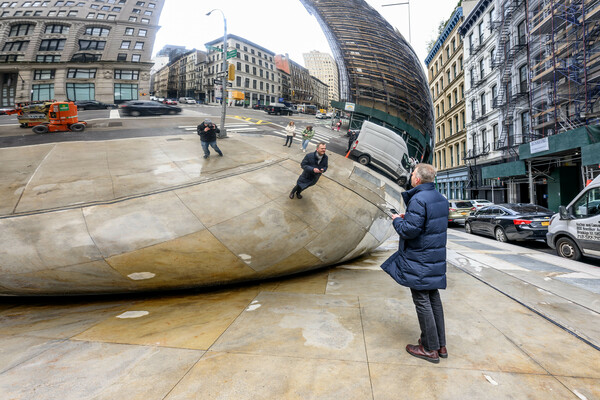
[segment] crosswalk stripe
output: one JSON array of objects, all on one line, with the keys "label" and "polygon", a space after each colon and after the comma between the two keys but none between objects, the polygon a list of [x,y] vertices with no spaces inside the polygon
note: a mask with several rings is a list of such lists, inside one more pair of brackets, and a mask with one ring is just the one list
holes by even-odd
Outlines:
[{"label": "crosswalk stripe", "polygon": [[229,129],[227,130],[237,132],[248,131],[253,131],[258,130],[258,128],[254,128],[251,127],[247,128],[236,128]]},{"label": "crosswalk stripe", "polygon": [[[323,136],[324,135],[315,134],[315,135],[311,141],[311,142],[320,141],[327,143],[329,143],[329,139],[331,138],[327,137]],[[278,135],[285,136],[287,135],[285,131],[273,131],[278,134]],[[297,135],[293,140],[302,141],[301,136],[299,136]]]}]

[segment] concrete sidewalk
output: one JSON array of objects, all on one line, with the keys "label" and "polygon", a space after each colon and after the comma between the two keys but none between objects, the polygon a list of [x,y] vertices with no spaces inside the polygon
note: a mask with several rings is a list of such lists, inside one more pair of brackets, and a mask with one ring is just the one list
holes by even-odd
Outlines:
[{"label": "concrete sidewalk", "polygon": [[590,344],[598,344],[598,276],[579,263],[566,266],[566,260],[473,236],[450,231],[449,250],[448,289],[442,292],[446,316],[449,358],[435,365],[411,356],[404,350],[406,343],[415,343],[420,333],[409,290],[399,286],[378,267],[397,248],[397,238],[389,240],[373,254],[336,267],[286,279],[202,292],[183,292],[132,297],[76,298],[24,300],[4,298],[0,304],[0,391],[3,399],[336,399],[566,399],[600,399],[600,352]]}]

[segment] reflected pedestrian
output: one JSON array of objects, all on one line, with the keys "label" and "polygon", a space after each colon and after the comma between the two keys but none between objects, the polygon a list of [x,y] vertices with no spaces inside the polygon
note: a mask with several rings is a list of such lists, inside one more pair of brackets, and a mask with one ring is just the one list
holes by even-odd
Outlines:
[{"label": "reflected pedestrian", "polygon": [[202,148],[204,153],[204,160],[210,157],[209,144],[222,158],[223,154],[217,145],[216,140],[216,134],[220,132],[219,128],[209,119],[205,119],[201,124],[197,126],[197,132],[200,137],[201,143]]},{"label": "reflected pedestrian", "polygon": [[286,146],[290,147],[295,136],[295,123],[291,120],[286,127],[285,129],[286,133],[286,141],[284,145],[282,146]]},{"label": "reflected pedestrian", "polygon": [[445,325],[442,303],[438,289],[446,289],[446,249],[448,218],[448,201],[436,190],[433,183],[436,175],[435,168],[429,164],[417,164],[411,176],[411,184],[414,188],[401,193],[406,207],[406,214],[392,214],[393,225],[399,236],[399,250],[384,262],[381,267],[399,284],[410,288],[418,319],[421,333],[417,345],[406,345],[406,351],[413,356],[434,363],[439,363],[439,357],[445,358],[449,356],[446,348]]},{"label": "reflected pedestrian", "polygon": [[316,184],[320,177],[328,168],[328,157],[326,154],[326,143],[319,143],[315,152],[307,154],[301,163],[302,173],[298,179],[296,185],[289,194],[289,198],[293,199],[295,195],[298,199],[302,198],[301,192],[307,188]]},{"label": "reflected pedestrian", "polygon": [[306,152],[306,149],[310,141],[314,136],[315,132],[313,131],[313,127],[309,124],[302,133],[302,148],[303,152]]}]

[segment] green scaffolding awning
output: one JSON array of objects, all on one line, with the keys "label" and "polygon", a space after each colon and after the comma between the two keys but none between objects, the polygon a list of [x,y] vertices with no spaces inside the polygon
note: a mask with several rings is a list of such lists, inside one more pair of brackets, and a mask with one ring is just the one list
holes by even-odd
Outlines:
[{"label": "green scaffolding awning", "polygon": [[500,177],[509,177],[513,176],[526,175],[526,167],[524,161],[516,161],[512,162],[488,166],[482,167],[482,179],[494,179]]}]

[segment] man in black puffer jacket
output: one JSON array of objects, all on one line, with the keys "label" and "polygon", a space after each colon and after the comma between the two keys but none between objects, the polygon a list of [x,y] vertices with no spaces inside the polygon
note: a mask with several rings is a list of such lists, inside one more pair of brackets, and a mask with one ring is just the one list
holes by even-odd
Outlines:
[{"label": "man in black puffer jacket", "polygon": [[220,131],[213,122],[209,119],[205,119],[201,124],[197,126],[197,132],[200,137],[202,148],[204,152],[204,157],[205,159],[209,158],[210,154],[209,149],[208,150],[209,144],[220,156],[224,156],[222,152],[219,148],[216,143],[216,134],[220,132]]},{"label": "man in black puffer jacket", "polygon": [[295,195],[298,199],[302,198],[301,192],[307,188],[316,184],[320,177],[328,168],[328,157],[326,154],[326,143],[318,143],[315,153],[310,153],[306,155],[301,163],[301,167],[303,172],[298,179],[296,185],[289,194],[289,198],[293,199]]},{"label": "man in black puffer jacket", "polygon": [[412,355],[434,363],[439,363],[439,357],[446,358],[448,354],[446,348],[444,319],[442,303],[438,289],[446,289],[446,245],[449,207],[447,199],[436,190],[433,183],[436,173],[434,167],[428,164],[417,164],[412,174],[411,181],[413,188],[401,194],[407,209],[405,214],[392,214],[393,225],[399,236],[399,250],[383,263],[382,268],[401,285],[410,287],[418,318],[421,332],[418,345],[407,345],[405,350]]}]

